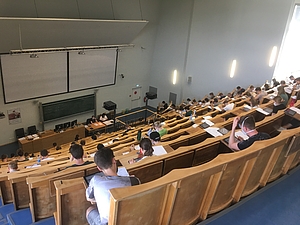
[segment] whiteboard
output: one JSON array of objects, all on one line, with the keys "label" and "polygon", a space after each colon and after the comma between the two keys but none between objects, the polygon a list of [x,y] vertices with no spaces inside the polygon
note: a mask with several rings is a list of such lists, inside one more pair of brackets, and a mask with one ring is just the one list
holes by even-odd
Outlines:
[{"label": "whiteboard", "polygon": [[115,84],[116,74],[117,50],[116,48],[110,48],[108,49],[86,50],[80,53],[81,52],[74,51],[69,53],[69,91],[74,91],[81,90],[89,88],[111,85]]},{"label": "whiteboard", "polygon": [[58,53],[37,53],[37,58],[30,57],[30,54],[10,55],[1,55],[1,69],[5,103],[9,103],[29,99],[57,94],[66,93],[67,91],[67,52],[60,52]]}]

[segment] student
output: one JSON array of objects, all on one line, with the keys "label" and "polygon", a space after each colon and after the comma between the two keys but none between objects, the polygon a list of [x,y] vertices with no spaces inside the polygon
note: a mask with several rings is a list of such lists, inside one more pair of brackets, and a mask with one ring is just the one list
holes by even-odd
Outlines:
[{"label": "student", "polygon": [[277,95],[281,97],[282,99],[282,103],[285,107],[287,105],[289,98],[287,94],[284,89],[284,86],[280,86],[277,88],[278,92]]},{"label": "student", "polygon": [[86,217],[89,224],[108,224],[110,205],[110,194],[109,189],[127,186],[131,186],[141,184],[138,178],[131,176],[117,176],[117,167],[113,152],[110,148],[102,148],[101,151],[97,151],[94,157],[94,161],[99,171],[103,172],[95,175],[90,181],[89,186],[86,190],[86,196],[87,200],[93,204],[87,209],[86,213]]},{"label": "student", "polygon": [[275,96],[273,100],[274,100],[274,104],[273,108],[272,115],[276,114],[279,110],[282,110],[286,108],[286,107],[283,103],[283,99],[279,96]]},{"label": "student", "polygon": [[93,123],[94,123],[98,122],[95,116],[93,114],[90,120],[91,125]]},{"label": "student", "polygon": [[[236,117],[234,118],[232,126],[232,130],[229,139],[229,147],[234,150],[237,151],[245,149],[249,147],[256,141],[261,140],[265,140],[270,138],[270,135],[266,133],[260,132],[257,131],[255,127],[255,121],[253,117],[254,116],[244,116],[242,117]],[[240,137],[238,137],[239,141],[235,139],[235,132],[237,125],[238,125],[243,133],[249,137],[247,140],[244,140]]]},{"label": "student", "polygon": [[151,140],[153,145],[157,145],[160,141],[161,139],[160,134],[156,131],[155,131],[151,133],[150,136],[150,140]]},{"label": "student", "polygon": [[78,144],[73,144],[75,145],[71,145],[70,150],[71,156],[70,161],[74,161],[76,163],[71,166],[68,167],[72,167],[79,166],[87,165],[92,163],[94,162],[88,161],[83,161],[84,151],[82,146]]},{"label": "student", "polygon": [[18,171],[18,161],[17,160],[13,160],[12,162],[11,160],[8,164],[8,173],[12,173],[13,172]]},{"label": "student", "polygon": [[27,161],[24,155],[24,153],[22,149],[18,149],[17,152],[17,161],[22,162],[23,161]]},{"label": "student", "polygon": [[262,104],[264,97],[267,96],[267,93],[259,87],[258,86],[255,90],[256,96],[254,97],[257,102],[259,105]]},{"label": "student", "polygon": [[1,161],[3,162],[7,162],[8,160],[8,155],[6,154],[2,154],[1,157]]},{"label": "student", "polygon": [[102,122],[109,120],[108,119],[107,115],[104,113],[100,115],[99,120]]},{"label": "student", "polygon": [[230,100],[226,99],[223,104],[223,109],[221,110],[225,111],[229,111],[233,109],[234,107],[234,103],[229,103],[229,101]]},{"label": "student", "polygon": [[129,165],[130,164],[140,161],[145,158],[149,156],[152,156],[154,151],[153,147],[152,149],[152,144],[151,140],[147,138],[143,138],[140,143],[139,146],[140,144],[140,149],[139,154],[137,158],[134,158],[128,161]]},{"label": "student", "polygon": [[46,150],[48,149],[44,149],[40,151],[41,159],[41,160],[46,159],[48,158],[49,154],[50,153]]}]

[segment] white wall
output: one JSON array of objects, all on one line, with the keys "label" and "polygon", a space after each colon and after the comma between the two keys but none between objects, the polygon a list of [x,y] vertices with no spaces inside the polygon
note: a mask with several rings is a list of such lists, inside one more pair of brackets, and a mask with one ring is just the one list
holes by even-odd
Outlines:
[{"label": "white wall", "polygon": [[[292,1],[272,0],[228,0],[224,1],[210,0],[181,1],[163,0],[163,12],[160,18],[151,71],[151,85],[158,88],[158,99],[168,99],[170,91],[176,93],[179,100],[188,98],[199,98],[212,91],[216,93],[220,91],[225,92],[231,91],[237,84],[245,87],[251,84],[260,86],[264,82],[271,79],[274,68],[268,67],[269,56],[274,45],[280,46]],[[238,61],[235,78],[229,78],[230,65],[233,59]],[[176,68],[179,72],[179,83],[174,86],[171,83],[171,72]],[[187,85],[187,76],[192,76],[192,83]],[[191,23],[188,16],[192,16]],[[193,10],[190,8],[193,3]]]}]

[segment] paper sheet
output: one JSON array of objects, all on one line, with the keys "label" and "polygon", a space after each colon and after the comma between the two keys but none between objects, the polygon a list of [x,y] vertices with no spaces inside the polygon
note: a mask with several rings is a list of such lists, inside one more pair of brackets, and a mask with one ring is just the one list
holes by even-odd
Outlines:
[{"label": "paper sheet", "polygon": [[235,137],[241,136],[239,137],[241,137],[245,140],[249,139],[247,138],[250,138],[241,131],[237,131],[236,133],[235,131]]},{"label": "paper sheet", "polygon": [[153,146],[154,151],[153,154],[158,156],[161,155],[167,154],[167,153],[163,146]]},{"label": "paper sheet", "polygon": [[298,114],[300,114],[300,109],[299,109],[295,107],[290,107],[290,109],[294,111]]},{"label": "paper sheet", "polygon": [[214,137],[223,136],[219,131],[218,133],[219,128],[217,127],[211,127],[204,129],[206,132],[210,134]]},{"label": "paper sheet", "polygon": [[258,108],[255,110],[265,115],[268,115],[271,114],[265,111],[261,108]]},{"label": "paper sheet", "polygon": [[118,176],[129,176],[129,174],[125,167],[118,167],[118,173],[117,171]]}]

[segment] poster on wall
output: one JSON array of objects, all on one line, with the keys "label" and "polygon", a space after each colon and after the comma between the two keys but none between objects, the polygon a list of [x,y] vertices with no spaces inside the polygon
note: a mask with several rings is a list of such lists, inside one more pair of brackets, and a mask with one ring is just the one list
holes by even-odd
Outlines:
[{"label": "poster on wall", "polygon": [[7,111],[9,123],[10,125],[13,124],[21,123],[22,122],[21,117],[21,112],[20,108],[14,108],[16,109],[9,110]]}]

